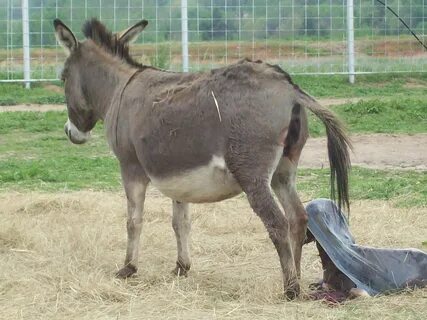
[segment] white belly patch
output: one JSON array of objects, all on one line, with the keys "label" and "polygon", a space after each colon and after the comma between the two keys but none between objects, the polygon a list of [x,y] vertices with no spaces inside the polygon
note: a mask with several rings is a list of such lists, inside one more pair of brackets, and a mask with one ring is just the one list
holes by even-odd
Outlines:
[{"label": "white belly patch", "polygon": [[197,203],[215,202],[233,197],[242,192],[241,188],[228,169],[225,162],[224,158],[219,156],[214,156],[208,165],[189,170],[171,177],[161,178],[150,177],[152,184],[165,195],[175,200],[184,202]]}]

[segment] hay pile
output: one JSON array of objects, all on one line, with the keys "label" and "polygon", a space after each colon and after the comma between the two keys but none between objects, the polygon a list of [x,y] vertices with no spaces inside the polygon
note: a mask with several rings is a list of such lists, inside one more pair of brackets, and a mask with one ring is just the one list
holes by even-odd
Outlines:
[{"label": "hay pile", "polygon": [[[263,319],[292,318],[345,319],[374,317],[384,319],[427,319],[426,290],[368,300],[352,301],[338,308],[331,309],[320,302],[310,302],[302,299],[289,303],[283,302],[280,268],[276,253],[260,221],[252,212],[243,196],[217,204],[192,206],[193,219],[192,246],[193,265],[188,278],[179,279],[171,275],[176,259],[175,239],[171,225],[171,202],[151,189],[147,198],[138,277],[126,281],[116,280],[113,276],[123,262],[126,244],[125,215],[125,199],[122,193],[87,192],[44,194],[38,193],[0,193],[0,318],[5,319],[215,319]],[[396,209],[383,202],[362,201],[353,204],[351,228],[359,244],[395,247],[421,247],[427,230],[427,209]],[[321,276],[321,266],[314,246],[310,245],[303,252],[303,289]]]}]

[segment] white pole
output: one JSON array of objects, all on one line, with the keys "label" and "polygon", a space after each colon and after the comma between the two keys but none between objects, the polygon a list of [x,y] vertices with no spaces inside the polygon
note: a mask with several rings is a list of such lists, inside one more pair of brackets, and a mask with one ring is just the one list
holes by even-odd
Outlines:
[{"label": "white pole", "polygon": [[188,73],[189,69],[189,62],[188,41],[188,12],[187,0],[181,0],[181,14],[182,42],[182,57],[183,71]]},{"label": "white pole", "polygon": [[354,85],[355,79],[355,62],[354,39],[354,5],[353,0],[347,0],[347,40],[348,62],[348,66],[349,82]]},{"label": "white pole", "polygon": [[25,88],[29,89],[30,87],[30,52],[29,29],[29,13],[28,0],[22,0],[22,16],[23,38],[23,52],[24,72]]}]

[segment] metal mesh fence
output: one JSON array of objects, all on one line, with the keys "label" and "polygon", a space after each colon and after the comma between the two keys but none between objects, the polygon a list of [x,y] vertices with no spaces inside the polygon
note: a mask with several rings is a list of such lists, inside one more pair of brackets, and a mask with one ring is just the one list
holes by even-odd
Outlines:
[{"label": "metal mesh fence", "polygon": [[[348,73],[347,54],[347,0],[187,0],[188,27],[189,71],[208,69],[232,63],[244,57],[263,60],[280,65],[289,72],[295,74],[344,74]],[[63,21],[75,32],[78,39],[83,40],[80,30],[86,18],[96,17],[106,24],[111,30],[118,31],[144,18],[150,23],[138,41],[132,45],[132,54],[141,62],[172,70],[182,70],[181,0],[28,0],[30,60],[30,80],[51,80],[58,79],[65,56],[63,50],[57,46],[53,31],[52,20],[57,17]],[[427,70],[427,56],[423,49],[396,18],[375,0],[354,0],[355,73],[418,72]],[[21,0],[0,0],[0,81],[22,81],[24,77],[23,48],[23,9]],[[426,0],[387,0],[387,4],[397,12],[420,37],[424,40],[425,28]]]}]

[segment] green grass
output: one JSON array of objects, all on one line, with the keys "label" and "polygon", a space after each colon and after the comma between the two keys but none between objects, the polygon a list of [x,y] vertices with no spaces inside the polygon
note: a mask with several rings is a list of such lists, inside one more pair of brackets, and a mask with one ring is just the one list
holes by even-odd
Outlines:
[{"label": "green grass", "polygon": [[29,190],[48,191],[89,189],[98,190],[117,190],[120,186],[119,168],[117,162],[113,157],[91,156],[80,156],[61,154],[56,157],[21,160],[14,160],[0,161],[0,183],[2,186],[0,190]]},{"label": "green grass", "polygon": [[[351,103],[338,106],[332,107],[333,110],[346,125],[348,129],[351,133],[406,133],[411,134],[427,132],[427,97],[406,97],[404,98],[389,100],[362,100],[356,103]],[[319,136],[324,135],[324,126],[318,119],[310,115],[309,123],[311,136]]]},{"label": "green grass", "polygon": [[376,100],[361,101],[355,104],[350,104],[335,108],[335,110],[349,126],[351,132],[397,133],[418,133],[427,131],[427,100],[420,98],[405,98],[403,99],[386,101]]},{"label": "green grass", "polygon": [[[396,205],[405,207],[422,206],[427,206],[427,173],[418,171],[384,170],[377,170],[354,167],[351,172],[349,183],[351,198],[353,200],[359,199],[380,200],[392,201]],[[330,197],[330,190],[329,169],[310,170],[304,169],[299,171],[298,189],[310,198],[326,197]]]},{"label": "green grass", "polygon": [[[417,97],[419,98],[405,98],[385,101],[379,100],[363,100],[357,103],[352,103],[334,107],[332,108],[342,120],[346,123],[348,128],[351,133],[413,133],[427,132],[427,98]],[[65,113],[55,112],[40,113],[36,112],[25,112],[11,113],[7,112],[1,114],[0,130],[0,134],[6,134],[16,130],[28,133],[34,133],[58,131],[62,131],[62,127],[66,117]],[[310,116],[309,124],[310,126],[310,134],[314,137],[324,135],[324,126],[316,117]]]},{"label": "green grass", "polygon": [[[6,112],[0,114],[0,190],[28,190],[49,191],[91,189],[98,190],[117,190],[121,189],[118,162],[109,150],[107,143],[104,137],[102,124],[98,124],[93,131],[93,137],[87,144],[79,146],[71,144],[67,139],[63,131],[63,125],[67,117],[65,112],[32,113],[28,112]],[[427,172],[389,170],[375,170],[359,168],[354,168],[350,177],[351,193],[351,199],[372,199],[391,200],[398,205],[407,206],[427,206]],[[329,169],[317,170],[305,169],[299,171],[299,179],[298,186],[300,191],[312,198],[329,197]],[[359,109],[352,111],[351,107],[345,112],[358,114]],[[371,117],[375,117],[378,113],[374,110]],[[365,112],[360,112],[363,121]],[[408,108],[415,108],[410,104]],[[408,113],[403,110],[402,115]],[[407,129],[412,125],[408,124]]]},{"label": "green grass", "polygon": [[[355,97],[374,97],[387,100],[399,98],[417,98],[427,100],[427,73],[406,75],[408,74],[389,74],[357,75],[355,85],[348,84],[348,77],[339,75],[308,76],[297,75],[292,78],[299,86],[312,95],[319,98],[324,97],[338,98]],[[46,104],[57,104],[66,103],[63,94],[54,92],[40,83],[34,83],[31,90],[25,90],[21,84],[0,83],[0,105],[12,105],[25,103]],[[58,85],[59,81],[54,83]]]},{"label": "green grass", "polygon": [[427,73],[421,73],[417,74],[381,74],[357,75],[355,84],[351,85],[348,82],[348,77],[339,75],[306,76],[296,75],[292,78],[298,85],[303,89],[315,97],[331,97],[335,98],[358,97],[374,97],[383,98],[417,96],[422,96],[427,94]]},{"label": "green grass", "polygon": [[39,83],[32,84],[32,89],[28,90],[24,88],[22,84],[10,83],[0,83],[0,105],[11,105],[32,103],[35,104],[61,104],[65,103],[65,99],[63,94],[57,93],[45,88]]},{"label": "green grass", "polygon": [[1,121],[0,134],[6,134],[18,130],[28,133],[49,132],[54,131],[58,131],[60,123],[66,121],[66,116],[64,112],[48,112],[44,113],[38,112],[5,112],[0,115]]},{"label": "green grass", "polygon": [[[15,190],[22,191],[29,190],[46,191],[77,190],[85,189],[96,190],[117,190],[121,189],[119,170],[117,161],[111,156],[75,155],[60,154],[55,157],[43,157],[35,159],[12,159],[0,161],[0,190]],[[355,167],[350,174],[351,199],[388,200],[400,207],[427,206],[427,176],[426,172],[390,170],[374,170]],[[329,169],[301,169],[299,172],[298,189],[309,198],[330,197]]]},{"label": "green grass", "polygon": [[118,188],[119,184],[119,178],[103,171],[106,170],[118,172],[117,162],[109,150],[104,134],[102,123],[98,124],[92,132],[92,138],[87,144],[80,146],[70,144],[62,128],[67,118],[66,112],[5,112],[0,114],[0,188],[24,188],[48,190],[89,188],[102,189]]}]

